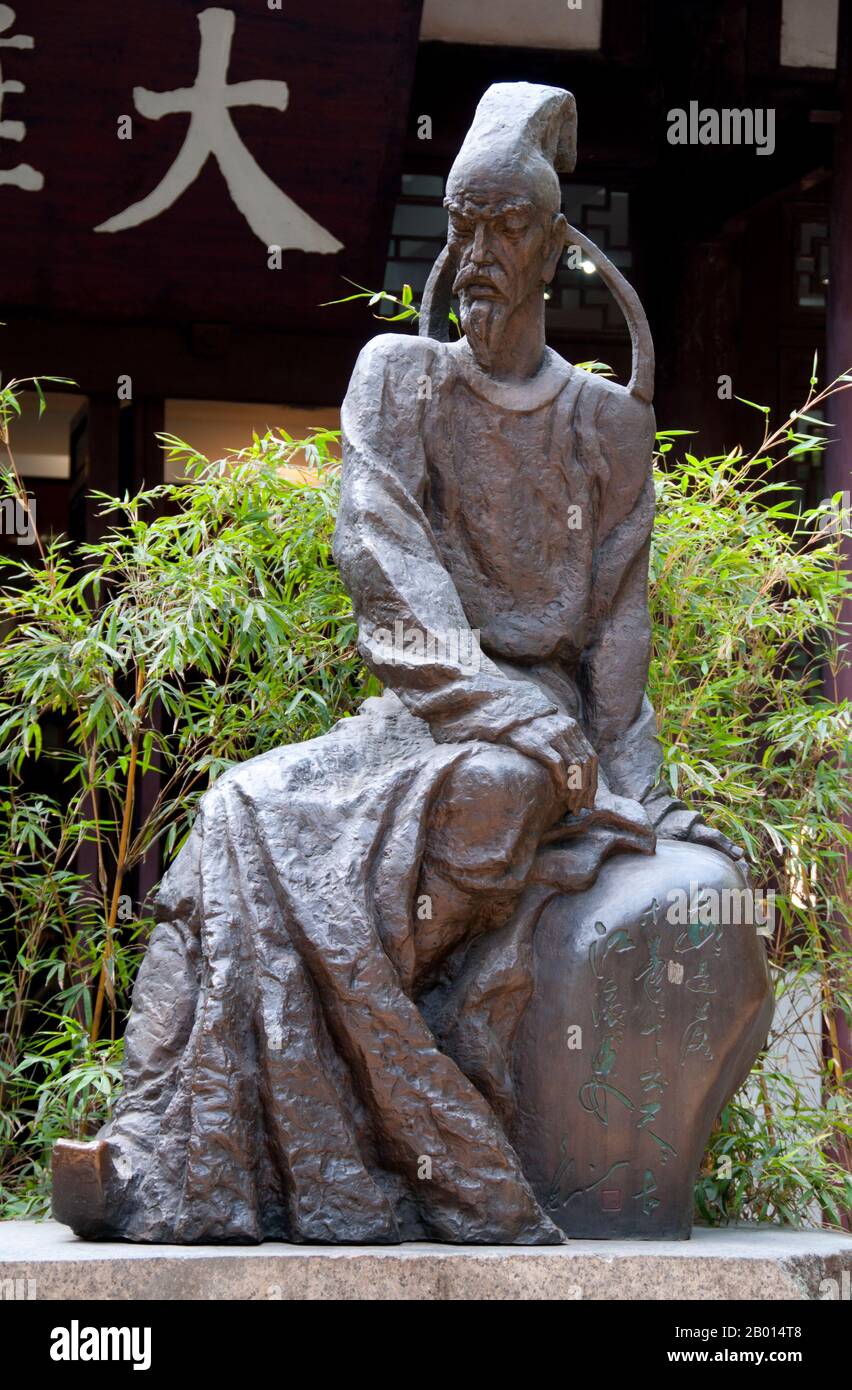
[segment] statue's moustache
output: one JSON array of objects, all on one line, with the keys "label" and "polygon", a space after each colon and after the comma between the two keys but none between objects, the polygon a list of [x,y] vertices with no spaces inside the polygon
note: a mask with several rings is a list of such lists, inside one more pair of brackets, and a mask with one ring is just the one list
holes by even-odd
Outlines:
[{"label": "statue's moustache", "polygon": [[502,296],[504,292],[499,280],[492,275],[475,270],[467,269],[459,272],[453,283],[453,293],[457,295],[473,285],[477,286],[486,287],[495,293]]}]

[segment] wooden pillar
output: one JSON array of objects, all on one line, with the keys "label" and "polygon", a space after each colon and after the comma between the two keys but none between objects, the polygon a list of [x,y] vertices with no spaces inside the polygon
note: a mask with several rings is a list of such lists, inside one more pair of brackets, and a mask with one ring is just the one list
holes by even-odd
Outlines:
[{"label": "wooden pillar", "polygon": [[[830,231],[830,259],[828,309],[828,372],[829,380],[852,369],[852,16],[848,7],[841,7],[839,74],[841,85],[841,119],[838,126],[832,192]],[[830,403],[830,415],[838,441],[825,452],[826,495],[852,490],[852,389],[834,397]],[[852,700],[852,666],[847,662],[841,675],[838,695]],[[852,610],[847,616],[852,623]]]},{"label": "wooden pillar", "polygon": [[683,249],[676,273],[672,278],[661,256],[656,261],[658,283],[669,284],[676,280],[676,295],[668,336],[670,352],[660,355],[657,414],[662,426],[697,430],[697,436],[690,445],[700,454],[716,454],[736,441],[737,408],[727,394],[719,395],[721,379],[730,377],[733,392],[744,394],[738,379],[740,329],[737,316],[738,290],[736,244],[725,235],[691,243]]},{"label": "wooden pillar", "polygon": [[98,540],[112,524],[112,519],[99,517],[100,503],[90,495],[93,490],[118,495],[121,486],[120,443],[120,405],[115,395],[92,394],[72,424],[70,445],[71,469],[70,507],[69,524],[72,538],[83,543]]},{"label": "wooden pillar", "polygon": [[[840,8],[840,24],[838,50],[838,75],[840,86],[841,119],[837,129],[830,223],[830,257],[828,309],[827,373],[829,381],[852,369],[852,7],[843,4]],[[851,389],[835,395],[829,403],[832,442],[825,454],[825,494],[852,493],[852,393]],[[826,692],[831,698],[852,700],[852,666],[848,657]],[[852,1068],[852,1032],[841,1010],[837,1010],[834,1019],[844,1068]],[[852,632],[852,603],[847,603],[844,615],[847,643]],[[846,565],[852,570],[852,542],[847,538],[845,543]],[[852,1167],[852,1154],[847,1151],[845,1157],[847,1167]]]},{"label": "wooden pillar", "polygon": [[128,404],[122,412],[122,460],[125,483],[131,494],[142,488],[150,488],[162,484],[164,477],[164,456],[162,448],[156,436],[165,429],[165,400],[161,397],[145,396]]}]

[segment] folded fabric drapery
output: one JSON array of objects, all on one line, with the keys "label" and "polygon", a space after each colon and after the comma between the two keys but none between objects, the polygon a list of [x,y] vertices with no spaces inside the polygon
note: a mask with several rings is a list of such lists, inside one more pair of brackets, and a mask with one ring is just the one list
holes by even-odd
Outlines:
[{"label": "folded fabric drapery", "polygon": [[[507,1051],[530,990],[529,943],[536,916],[558,890],[589,882],[604,854],[637,843],[642,832],[604,826],[554,850],[523,891],[499,875],[477,902],[481,916],[497,904],[506,921],[444,965],[417,998],[411,988],[417,973],[417,891],[429,812],[453,768],[475,755],[476,745],[440,744],[393,696],[385,696],[316,741],[271,752],[225,775],[207,795],[192,834],[160,887],[158,922],[139,975],[128,1033],[123,1097],[104,1132],[111,1158],[112,1214],[101,1233],[154,1241],[356,1240],[549,1241],[560,1237],[538,1206],[503,1130],[512,1102]],[[425,909],[431,951],[445,906],[434,893]],[[455,1046],[475,1081],[452,1057]]]}]

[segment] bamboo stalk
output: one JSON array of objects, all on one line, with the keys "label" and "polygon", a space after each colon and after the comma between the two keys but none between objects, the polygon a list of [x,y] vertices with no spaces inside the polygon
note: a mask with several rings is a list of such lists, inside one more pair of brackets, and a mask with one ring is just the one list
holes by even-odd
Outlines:
[{"label": "bamboo stalk", "polygon": [[[120,836],[111,903],[106,928],[104,949],[90,1034],[91,1043],[96,1042],[99,1035],[103,1010],[104,999],[114,954],[113,939],[126,866],[135,799],[135,783],[139,744],[140,724],[137,719],[130,741],[129,759]],[[138,713],[144,686],[144,668],[140,665],[137,672],[134,714]],[[110,994],[112,999],[112,988],[110,984]]]}]

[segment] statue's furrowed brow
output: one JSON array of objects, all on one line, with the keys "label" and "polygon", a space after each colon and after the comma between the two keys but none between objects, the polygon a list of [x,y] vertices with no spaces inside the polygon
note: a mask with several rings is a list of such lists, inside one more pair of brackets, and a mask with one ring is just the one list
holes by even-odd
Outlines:
[{"label": "statue's furrowed brow", "polygon": [[533,214],[536,210],[533,204],[525,199],[508,199],[495,203],[478,203],[472,200],[466,200],[462,202],[449,198],[444,198],[444,205],[450,213],[460,217],[493,219],[512,212],[528,215]]}]

